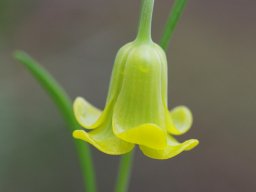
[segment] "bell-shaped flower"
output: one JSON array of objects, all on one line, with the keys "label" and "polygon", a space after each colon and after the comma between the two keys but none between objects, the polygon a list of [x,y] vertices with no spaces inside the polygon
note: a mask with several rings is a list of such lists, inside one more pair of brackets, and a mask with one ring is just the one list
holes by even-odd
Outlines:
[{"label": "bell-shaped flower", "polygon": [[102,112],[81,98],[77,98],[74,103],[74,110],[76,118],[82,127],[93,130],[88,132],[81,130],[76,130],[73,135],[77,138],[84,140],[90,143],[100,150],[108,154],[113,154],[117,155],[129,152],[134,146],[134,144],[138,144],[143,153],[151,158],[162,159],[170,158],[186,150],[190,150],[198,144],[198,141],[193,139],[180,143],[175,140],[171,135],[179,135],[188,131],[192,124],[192,116],[190,110],[184,106],[177,107],[169,112],[167,108],[167,65],[165,53],[158,45],[152,42],[140,42],[136,40],[128,44],[121,48],[117,55],[112,76],[109,93],[104,111]]},{"label": "bell-shaped flower", "polygon": [[81,126],[87,129],[91,129],[90,131],[78,130],[74,131],[73,136],[78,139],[88,142],[103,152],[108,154],[117,155],[128,153],[137,144],[146,156],[156,159],[168,159],[184,151],[190,150],[198,144],[198,140],[191,139],[181,143],[174,139],[172,135],[180,135],[188,131],[192,124],[192,115],[189,109],[184,106],[179,106],[168,112],[167,95],[167,62],[165,53],[162,48],[153,42],[150,35],[150,22],[145,24],[145,22],[140,25],[138,36],[135,41],[127,44],[121,48],[117,54],[114,65],[107,101],[103,112],[96,108],[80,97],[75,100],[74,105],[74,112],[77,120]]}]

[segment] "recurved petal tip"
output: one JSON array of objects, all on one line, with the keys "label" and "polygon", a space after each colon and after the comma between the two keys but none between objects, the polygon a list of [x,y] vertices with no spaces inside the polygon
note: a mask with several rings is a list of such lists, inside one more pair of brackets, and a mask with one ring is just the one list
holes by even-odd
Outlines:
[{"label": "recurved petal tip", "polygon": [[140,146],[141,151],[142,149],[143,154],[151,158],[156,159],[163,160],[168,159],[174,157],[184,151],[188,151],[192,149],[198,145],[199,143],[199,141],[195,139],[191,139],[186,141],[182,143],[180,143],[170,136],[168,138],[168,143],[167,147],[163,150],[157,150],[143,146]]},{"label": "recurved petal tip", "polygon": [[75,99],[73,106],[75,117],[80,125],[85,128],[90,129],[92,129],[96,127],[97,121],[98,121],[101,114],[101,111],[92,105],[84,99],[80,97],[79,97]]},{"label": "recurved petal tip", "polygon": [[170,126],[167,126],[167,129],[169,133],[175,135],[179,135],[183,134],[188,131],[191,127],[193,122],[193,117],[191,112],[190,109],[185,106],[178,106],[171,110],[169,114],[170,114],[171,122],[173,122],[168,125]]},{"label": "recurved petal tip", "polygon": [[114,134],[106,130],[94,130],[89,132],[89,133],[83,130],[75,130],[73,133],[73,137],[87,142],[91,144],[95,147],[102,152],[103,152],[110,155],[119,155],[127,153],[131,151],[134,147],[134,145],[121,140],[113,135]]},{"label": "recurved petal tip", "polygon": [[187,143],[185,145],[187,146],[185,150],[185,151],[189,151],[193,149],[198,145],[199,145],[200,141],[199,143],[199,140],[195,139],[191,139],[184,142]]}]

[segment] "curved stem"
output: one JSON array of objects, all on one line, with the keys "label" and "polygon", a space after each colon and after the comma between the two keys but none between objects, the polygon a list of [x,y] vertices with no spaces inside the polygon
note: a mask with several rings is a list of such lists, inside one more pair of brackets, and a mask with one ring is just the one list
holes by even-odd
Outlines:
[{"label": "curved stem", "polygon": [[[72,103],[70,99],[66,93],[63,89],[51,75],[34,60],[30,56],[23,52],[17,51],[15,54],[15,58],[27,68],[38,81],[41,85],[51,97],[66,121],[69,129],[72,133],[72,131],[80,128],[74,117],[72,107]],[[85,186],[88,192],[96,192],[95,178],[95,174],[91,154],[90,149],[88,145],[75,139],[75,145],[79,158],[81,166]]]},{"label": "curved stem", "polygon": [[170,13],[167,20],[166,25],[165,25],[163,34],[161,39],[160,42],[161,47],[166,51],[167,50],[171,39],[175,28],[181,16],[186,4],[187,0],[175,0],[175,2],[172,8],[171,9]]},{"label": "curved stem", "polygon": [[119,167],[119,171],[116,185],[115,192],[127,192],[128,190],[130,178],[131,174],[132,164],[134,153],[134,149],[133,151],[129,153],[122,156],[121,159]]},{"label": "curved stem", "polygon": [[152,17],[154,4],[154,0],[142,0],[142,6],[140,16],[140,20],[139,24],[138,33],[136,39],[136,40],[140,42],[147,41],[151,41],[151,29]]}]

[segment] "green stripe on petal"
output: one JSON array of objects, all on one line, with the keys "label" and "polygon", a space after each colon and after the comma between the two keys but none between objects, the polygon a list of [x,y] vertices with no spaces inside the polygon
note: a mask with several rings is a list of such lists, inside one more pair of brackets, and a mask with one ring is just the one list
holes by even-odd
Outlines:
[{"label": "green stripe on petal", "polygon": [[182,143],[180,143],[172,137],[170,136],[168,136],[167,143],[168,143],[167,147],[163,150],[157,150],[143,146],[140,146],[140,148],[144,155],[154,159],[160,159],[162,160],[171,158],[179,154],[184,151],[188,151],[191,150],[199,144],[199,141],[195,139],[191,139],[186,141]]},{"label": "green stripe on petal", "polygon": [[124,73],[125,66],[127,58],[129,55],[130,51],[132,48],[134,43],[133,42],[129,42],[131,43],[128,43],[122,47],[120,49],[117,54],[115,59],[114,66],[112,73],[111,78],[108,95],[106,105],[111,101],[114,100],[116,100],[120,91],[122,85]]},{"label": "green stripe on petal", "polygon": [[167,129],[169,133],[175,135],[179,135],[183,134],[188,131],[191,127],[193,122],[193,117],[191,111],[185,106],[180,106],[176,107],[169,112],[169,114],[171,118],[171,123],[168,123]]},{"label": "green stripe on petal", "polygon": [[112,155],[119,155],[124,154],[129,152],[134,148],[134,144],[129,143],[124,141],[120,139],[114,135],[111,126],[111,119],[109,119],[99,127],[91,131],[87,132],[83,130],[75,130],[73,133],[73,137],[77,139],[80,139],[87,142],[91,144],[99,150],[107,154]]}]

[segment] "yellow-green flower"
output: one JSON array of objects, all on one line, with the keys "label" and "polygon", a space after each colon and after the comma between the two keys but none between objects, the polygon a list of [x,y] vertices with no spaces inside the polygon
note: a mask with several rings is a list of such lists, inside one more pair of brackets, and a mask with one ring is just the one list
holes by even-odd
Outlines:
[{"label": "yellow-green flower", "polygon": [[179,106],[168,112],[167,97],[167,62],[165,52],[156,44],[151,39],[151,20],[153,7],[152,3],[148,4],[144,1],[145,5],[142,11],[141,20],[137,37],[133,42],[127,44],[121,48],[117,54],[115,61],[108,95],[105,108],[102,112],[90,104],[82,98],[77,98],[74,103],[74,110],[75,116],[80,125],[91,131],[77,130],[72,133],[74,137],[88,142],[104,153],[115,155],[125,154],[132,150],[137,143],[142,151],[147,156],[156,159],[168,159],[182,152],[193,149],[199,142],[195,139],[191,139],[181,143],[174,139],[172,135],[179,135],[183,134],[189,130],[192,124],[192,115],[189,109],[184,106]]},{"label": "yellow-green flower", "polygon": [[167,65],[165,53],[159,46],[151,41],[147,42],[141,42],[136,40],[124,46],[118,52],[115,62],[108,96],[105,108],[103,112],[94,107],[82,98],[77,98],[74,103],[74,108],[75,116],[81,126],[87,129],[93,129],[88,132],[81,130],[76,130],[73,134],[74,137],[89,142],[101,151],[108,154],[117,155],[123,154],[132,150],[135,144],[138,144],[143,153],[151,158],[162,159],[168,159],[184,151],[192,149],[199,143],[194,138],[179,144],[171,135],[179,135],[188,131],[192,124],[192,116],[190,110],[184,106],[177,107],[169,112],[167,106]]}]

